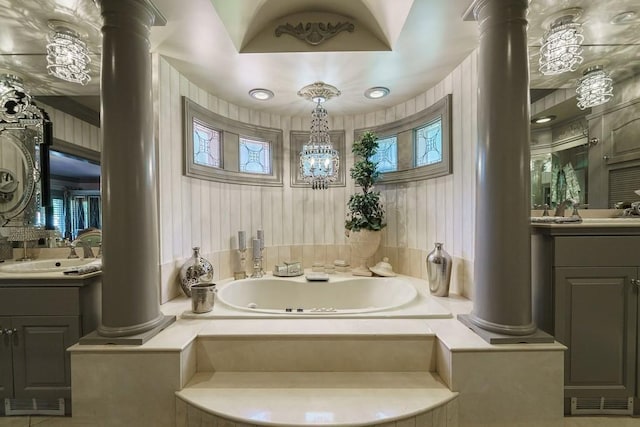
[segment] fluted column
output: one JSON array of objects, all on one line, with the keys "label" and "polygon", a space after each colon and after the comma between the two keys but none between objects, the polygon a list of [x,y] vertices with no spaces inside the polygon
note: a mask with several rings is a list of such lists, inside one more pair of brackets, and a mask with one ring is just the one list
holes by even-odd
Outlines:
[{"label": "fluted column", "polygon": [[477,0],[473,6],[473,13],[479,24],[480,36],[478,63],[478,140],[476,174],[476,229],[474,271],[474,309],[467,319],[475,326],[493,333],[519,336],[533,334],[537,329],[532,320],[531,277],[530,212],[529,83],[526,12],[528,0]]},{"label": "fluted column", "polygon": [[99,0],[103,21],[103,41],[101,75],[102,190],[103,210],[103,231],[102,320],[97,332],[101,337],[128,337],[146,333],[162,326],[167,321],[160,311],[158,291],[160,280],[157,187],[157,164],[153,133],[152,73],[149,40],[150,28],[158,17],[158,12],[150,2],[145,0]]}]

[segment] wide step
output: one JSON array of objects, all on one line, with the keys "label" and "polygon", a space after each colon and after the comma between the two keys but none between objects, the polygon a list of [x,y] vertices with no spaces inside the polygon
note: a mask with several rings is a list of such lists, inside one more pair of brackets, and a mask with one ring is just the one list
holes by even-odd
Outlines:
[{"label": "wide step", "polygon": [[396,420],[402,420],[397,425],[452,427],[457,426],[457,405],[455,401],[457,394],[449,390],[433,372],[198,372],[182,391],[177,392],[177,427],[204,426],[208,422],[230,427],[267,426],[394,426]]}]

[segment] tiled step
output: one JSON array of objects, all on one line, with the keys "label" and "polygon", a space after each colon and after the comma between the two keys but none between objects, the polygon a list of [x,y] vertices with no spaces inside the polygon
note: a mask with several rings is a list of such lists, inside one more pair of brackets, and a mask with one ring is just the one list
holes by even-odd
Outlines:
[{"label": "tiled step", "polygon": [[201,330],[195,344],[197,372],[243,371],[259,372],[298,371],[322,372],[343,371],[435,371],[434,349],[436,340],[435,335],[422,320],[402,321],[402,331],[398,333],[398,328],[390,330],[389,321],[355,321],[329,322],[300,320],[291,327],[291,322],[279,329],[277,319],[268,322],[244,321],[242,330],[237,328],[232,331],[212,327],[208,330]]},{"label": "tiled step", "polygon": [[456,393],[449,390],[433,372],[198,372],[182,391],[176,392],[176,427],[187,427],[214,425],[218,427],[291,426],[369,426],[399,427],[412,426],[457,427],[458,421]]}]

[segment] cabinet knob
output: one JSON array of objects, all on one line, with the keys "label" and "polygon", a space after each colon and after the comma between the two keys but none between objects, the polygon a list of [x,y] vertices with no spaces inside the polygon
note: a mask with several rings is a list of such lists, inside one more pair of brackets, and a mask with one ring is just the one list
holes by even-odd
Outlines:
[{"label": "cabinet knob", "polygon": [[640,287],[640,280],[636,279],[631,279],[631,284],[637,287],[637,288]]},{"label": "cabinet knob", "polygon": [[12,334],[17,333],[17,329],[13,328],[14,329],[6,329],[4,330],[5,334],[10,335],[14,335]]}]

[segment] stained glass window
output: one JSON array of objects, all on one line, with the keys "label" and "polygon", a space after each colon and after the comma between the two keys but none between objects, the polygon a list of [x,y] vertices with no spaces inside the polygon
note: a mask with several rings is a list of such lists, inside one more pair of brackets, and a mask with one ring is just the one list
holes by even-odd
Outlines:
[{"label": "stained glass window", "polygon": [[200,122],[194,119],[193,124],[193,141],[194,163],[205,166],[220,168],[221,166],[221,157],[220,153],[221,149],[220,138],[220,132],[204,125]]},{"label": "stained glass window", "polygon": [[266,141],[256,140],[240,137],[239,141],[240,157],[240,171],[246,173],[263,174],[267,175],[271,173],[271,144]]},{"label": "stained glass window", "polygon": [[376,170],[382,173],[396,171],[398,168],[398,157],[397,136],[390,136],[388,137],[378,139],[378,148],[375,154],[369,159],[373,162],[377,164]]},{"label": "stained glass window", "polygon": [[437,119],[437,120],[427,124],[415,130],[415,166],[423,166],[439,163],[443,160],[442,141],[442,119]]}]

